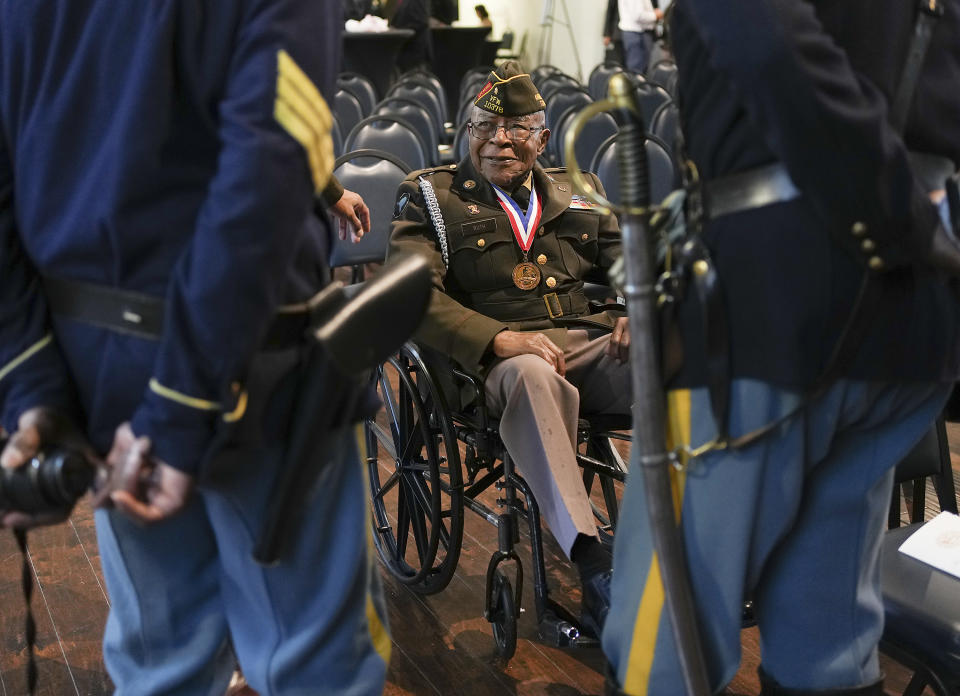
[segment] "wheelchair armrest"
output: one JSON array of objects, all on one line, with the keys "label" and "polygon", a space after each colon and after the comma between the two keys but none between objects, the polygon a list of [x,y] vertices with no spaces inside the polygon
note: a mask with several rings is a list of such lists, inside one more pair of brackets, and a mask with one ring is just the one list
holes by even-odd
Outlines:
[{"label": "wheelchair armrest", "polygon": [[476,396],[475,400],[479,421],[478,425],[485,431],[489,428],[490,421],[485,392],[484,379],[481,375],[468,371],[461,367],[454,367],[452,371],[453,376],[458,380],[474,389]]}]

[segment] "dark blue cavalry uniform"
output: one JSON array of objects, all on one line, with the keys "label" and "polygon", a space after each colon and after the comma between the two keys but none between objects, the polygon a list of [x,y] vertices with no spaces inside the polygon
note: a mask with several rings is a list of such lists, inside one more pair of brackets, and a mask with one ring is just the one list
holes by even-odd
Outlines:
[{"label": "dark blue cavalry uniform", "polygon": [[[717,691],[733,677],[739,663],[741,606],[747,595],[755,598],[761,641],[763,694],[882,694],[876,648],[883,622],[877,561],[895,465],[930,426],[957,375],[960,308],[955,283],[928,265],[927,254],[940,218],[927,193],[960,165],[960,2],[947,0],[935,26],[902,137],[891,124],[890,105],[895,99],[919,9],[916,3],[845,0],[775,0],[758,4],[710,0],[676,0],[671,30],[680,76],[681,110],[688,150],[704,184],[704,239],[719,279],[729,343],[729,435],[737,438],[784,417],[772,433],[741,449],[714,450],[690,459],[677,480],[683,529],[711,682]],[[602,638],[618,687],[628,694],[672,695],[684,692],[647,524],[639,476],[626,489],[616,540],[611,612]],[[710,401],[711,371],[703,318],[708,311],[691,291],[677,310],[685,342],[685,364],[670,386],[670,428],[673,445],[700,447],[719,434]],[[871,274],[868,313],[855,331],[861,341],[839,363],[831,359],[866,274]],[[757,191],[773,180],[758,170],[786,181],[764,205],[732,205],[727,184],[736,177]],[[821,378],[831,365],[838,379]]]},{"label": "dark blue cavalry uniform", "polygon": [[97,450],[107,452],[116,426],[129,419],[136,434],[150,437],[156,457],[197,477],[201,491],[180,514],[155,526],[139,527],[115,512],[97,511],[98,540],[112,604],[104,645],[107,666],[119,693],[222,694],[233,666],[230,638],[251,684],[262,694],[369,694],[381,692],[389,647],[368,549],[363,474],[349,427],[332,438],[330,450],[316,454],[329,460],[293,551],[275,567],[261,568],[249,560],[275,474],[263,454],[282,445],[291,391],[273,387],[298,364],[297,342],[272,341],[277,318],[304,316],[302,304],[327,283],[327,230],[312,214],[314,195],[327,185],[332,170],[331,118],[321,94],[330,94],[339,61],[341,14],[338,0],[147,0],[117,3],[111,0],[0,0],[0,403],[3,427],[12,432],[22,411],[35,406],[59,407],[81,420]]}]

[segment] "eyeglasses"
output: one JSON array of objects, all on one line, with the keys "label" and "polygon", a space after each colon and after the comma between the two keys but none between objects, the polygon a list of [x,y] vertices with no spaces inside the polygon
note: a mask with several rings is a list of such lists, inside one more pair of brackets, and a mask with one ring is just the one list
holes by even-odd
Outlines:
[{"label": "eyeglasses", "polygon": [[485,140],[494,138],[499,130],[503,128],[508,138],[514,142],[526,142],[532,136],[534,132],[544,130],[544,127],[536,127],[532,128],[519,124],[514,124],[509,126],[501,125],[485,121],[480,122],[468,122],[468,128],[471,136],[477,139]]}]

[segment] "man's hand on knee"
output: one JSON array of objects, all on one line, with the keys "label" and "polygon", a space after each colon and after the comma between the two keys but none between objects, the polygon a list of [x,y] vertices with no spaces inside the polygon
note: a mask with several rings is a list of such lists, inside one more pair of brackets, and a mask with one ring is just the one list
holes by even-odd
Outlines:
[{"label": "man's hand on knee", "polygon": [[606,350],[607,354],[614,358],[621,364],[626,363],[629,359],[630,336],[628,326],[628,319],[625,317],[618,318],[611,334],[609,342]]},{"label": "man's hand on knee", "polygon": [[499,333],[494,337],[492,347],[496,356],[503,358],[507,358],[525,354],[537,355],[550,364],[559,375],[565,375],[565,361],[563,351],[542,333],[532,332],[518,332],[506,330]]}]

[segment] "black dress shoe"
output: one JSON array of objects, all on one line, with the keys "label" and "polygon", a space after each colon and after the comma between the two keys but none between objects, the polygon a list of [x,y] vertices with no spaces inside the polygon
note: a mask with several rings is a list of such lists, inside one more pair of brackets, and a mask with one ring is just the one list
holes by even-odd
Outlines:
[{"label": "black dress shoe", "polygon": [[583,581],[581,609],[581,628],[588,634],[599,639],[601,635],[604,623],[610,608],[610,593],[611,571],[594,574]]}]

